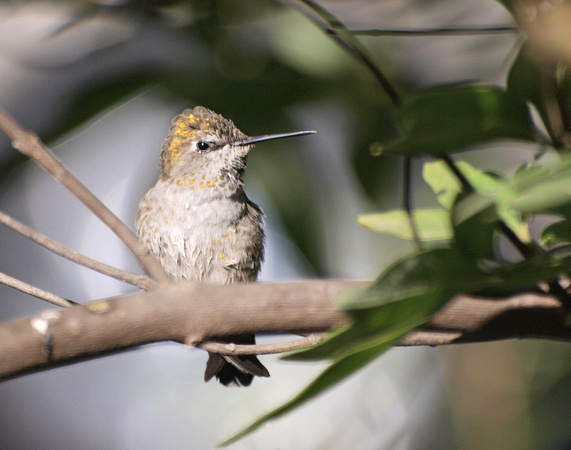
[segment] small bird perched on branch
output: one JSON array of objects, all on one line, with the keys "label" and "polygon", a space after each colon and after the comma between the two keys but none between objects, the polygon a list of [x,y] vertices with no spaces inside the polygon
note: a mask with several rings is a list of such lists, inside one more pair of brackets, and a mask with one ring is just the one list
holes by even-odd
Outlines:
[{"label": "small bird perched on branch", "polygon": [[[234,123],[206,108],[199,106],[173,118],[173,124],[163,145],[160,157],[160,175],[156,184],[141,200],[136,219],[136,226],[140,240],[159,261],[166,272],[174,278],[221,284],[256,281],[264,255],[263,211],[249,200],[244,191],[243,177],[248,153],[256,142],[314,133],[310,131],[252,137],[248,137],[235,127]],[[206,382],[214,376],[225,386],[249,386],[254,376],[268,377],[269,373],[255,355],[231,356],[210,353],[204,377]],[[251,344],[255,342],[255,336],[228,336],[227,341],[239,344]]]}]

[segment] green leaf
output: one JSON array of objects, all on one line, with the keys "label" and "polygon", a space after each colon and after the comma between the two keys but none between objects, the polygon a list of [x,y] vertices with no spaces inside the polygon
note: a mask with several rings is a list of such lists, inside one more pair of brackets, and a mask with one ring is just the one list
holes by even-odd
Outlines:
[{"label": "green leaf", "polygon": [[471,277],[480,272],[477,266],[473,261],[466,258],[457,250],[448,248],[436,248],[418,253],[414,253],[396,262],[390,267],[367,289],[342,298],[339,305],[341,309],[351,312],[359,310],[380,307],[419,296],[448,289],[456,285],[456,279],[463,277]]},{"label": "green leaf", "polygon": [[348,354],[359,349],[363,345],[369,345],[392,340],[404,334],[428,320],[432,313],[458,292],[457,281],[464,283],[481,275],[473,261],[466,258],[458,251],[449,249],[435,249],[409,256],[397,262],[391,267],[369,288],[351,295],[341,300],[340,308],[346,310],[353,320],[351,324],[338,331],[316,347],[286,356],[285,359],[298,360],[333,358]]},{"label": "green leaf", "polygon": [[517,57],[510,71],[507,82],[508,94],[518,101],[524,102],[529,101],[535,106],[553,142],[557,142],[558,140],[551,126],[551,122],[548,111],[545,95],[545,81],[542,75],[542,71],[538,63],[531,58],[528,44],[524,44],[521,48]]},{"label": "green leaf", "polygon": [[538,137],[525,102],[515,99],[497,87],[481,85],[468,85],[460,87],[455,86],[436,89],[425,92],[404,103],[400,109],[400,121],[404,139],[383,147],[382,154],[394,154],[415,156],[428,154],[436,155],[463,150],[471,146],[498,139],[517,139],[537,141]]},{"label": "green leaf", "polygon": [[464,253],[476,259],[488,259],[493,260],[495,257],[495,238],[497,225],[500,219],[498,215],[496,206],[493,202],[491,198],[478,193],[469,193],[460,195],[452,211],[452,221],[454,228],[455,242],[458,247],[462,249]]},{"label": "green leaf", "polygon": [[[470,230],[480,233],[479,245],[483,243],[485,236],[491,237],[493,233],[488,229],[478,229],[478,220],[485,228],[489,228],[499,219],[503,220],[523,242],[530,242],[528,224],[522,220],[521,214],[510,206],[510,202],[516,197],[515,189],[505,180],[496,175],[484,172],[464,162],[457,162],[456,166],[476,191],[472,197],[464,198],[461,204],[456,204],[452,217],[458,242],[465,242],[464,238],[469,238]],[[445,208],[451,208],[461,188],[460,183],[444,161],[426,162],[423,169],[423,177],[436,194],[439,201]],[[463,225],[468,219],[473,219],[466,226]],[[490,250],[492,241],[485,247]],[[482,215],[485,209],[490,209],[486,214]],[[465,229],[469,234],[462,233]],[[498,215],[492,220],[494,214]],[[480,218],[475,218],[476,214]],[[457,228],[462,225],[461,229]]]},{"label": "green leaf", "polygon": [[514,176],[511,183],[517,195],[509,202],[509,206],[521,212],[530,214],[541,213],[550,213],[571,218],[571,155],[566,154],[558,161],[548,164],[537,164],[518,170]]},{"label": "green leaf", "polygon": [[[356,218],[358,224],[378,233],[393,235],[402,239],[413,239],[408,216],[405,211],[399,210],[382,213],[378,213],[361,215]],[[425,209],[423,210],[415,210],[412,215],[419,237],[423,240],[445,240],[450,239],[453,235],[450,222],[450,212],[440,209]]]},{"label": "green leaf", "polygon": [[533,187],[552,177],[553,172],[550,167],[550,165],[540,164],[535,164],[533,165],[525,165],[519,168],[514,175],[511,181],[511,185],[517,193]]},{"label": "green leaf", "polygon": [[540,240],[541,244],[549,248],[557,244],[567,242],[571,242],[571,220],[565,219],[554,223],[548,226],[542,233]]},{"label": "green leaf", "polygon": [[476,295],[484,292],[488,295],[507,295],[535,287],[539,282],[548,281],[568,271],[571,266],[571,258],[556,259],[543,254],[522,263],[485,269],[457,249],[435,249],[402,259],[390,268],[369,288],[342,299],[340,307],[348,313],[353,320],[351,324],[338,330],[318,346],[289,355],[283,359],[300,361],[342,358],[365,347],[396,339],[429,320],[433,313],[454,296],[459,294]]},{"label": "green leaf", "polygon": [[[425,181],[432,189],[441,205],[450,211],[457,195],[462,189],[461,183],[449,168],[443,161],[424,162],[422,175]],[[457,166],[461,171],[467,178],[466,168],[469,164],[458,162]]]},{"label": "green leaf", "polygon": [[547,282],[556,278],[562,275],[569,275],[571,268],[571,258],[558,258],[552,257],[547,253],[543,253],[521,263],[502,267],[490,273],[486,281],[486,290],[496,296],[505,296],[512,295],[519,292],[531,289],[541,282]]},{"label": "green leaf", "polygon": [[442,289],[434,289],[424,294],[420,294],[406,299],[375,308],[353,311],[349,312],[354,320],[352,324],[339,330],[319,345],[315,347],[285,356],[281,359],[295,361],[305,361],[329,359],[338,360],[360,351],[373,345],[387,344],[403,336],[415,328],[425,323],[438,308],[453,296]]},{"label": "green leaf", "polygon": [[551,211],[571,203],[571,170],[567,173],[559,176],[553,179],[548,179],[540,182],[519,193],[519,195],[510,202],[510,206],[514,209],[524,213],[538,213]]}]

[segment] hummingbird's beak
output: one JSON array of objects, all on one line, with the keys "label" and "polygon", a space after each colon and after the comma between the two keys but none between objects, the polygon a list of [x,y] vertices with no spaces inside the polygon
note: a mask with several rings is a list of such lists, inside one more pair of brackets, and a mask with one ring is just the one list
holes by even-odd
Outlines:
[{"label": "hummingbird's beak", "polygon": [[259,142],[263,141],[279,139],[283,138],[299,136],[311,134],[315,134],[317,131],[301,131],[297,132],[280,134],[265,135],[250,137],[246,139],[241,141],[231,143],[230,145],[235,146],[241,146],[250,145]]}]

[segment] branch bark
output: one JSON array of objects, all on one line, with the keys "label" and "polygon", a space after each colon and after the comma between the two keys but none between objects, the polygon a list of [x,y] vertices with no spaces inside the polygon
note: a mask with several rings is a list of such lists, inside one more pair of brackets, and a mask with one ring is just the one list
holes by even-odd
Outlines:
[{"label": "branch bark", "polygon": [[[0,325],[0,378],[6,378],[153,342],[172,341],[194,345],[217,338],[239,334],[258,333],[306,333],[323,332],[347,323],[348,316],[334,307],[339,297],[353,290],[366,287],[369,283],[361,281],[317,280],[291,283],[257,283],[222,286],[183,282],[164,286],[150,292],[98,301],[64,310],[49,310],[37,316]],[[399,345],[439,345],[467,342],[478,342],[514,338],[541,338],[571,341],[571,329],[564,325],[564,312],[557,299],[537,294],[527,294],[505,299],[482,299],[458,297],[439,312],[427,326],[406,336]]]}]

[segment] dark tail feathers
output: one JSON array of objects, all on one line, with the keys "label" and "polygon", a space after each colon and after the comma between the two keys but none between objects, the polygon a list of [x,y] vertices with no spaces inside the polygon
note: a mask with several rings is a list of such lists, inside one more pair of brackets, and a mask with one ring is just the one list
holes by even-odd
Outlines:
[{"label": "dark tail feathers", "polygon": [[[233,356],[215,354],[209,352],[209,357],[206,368],[204,379],[208,381],[215,376],[224,386],[250,386],[254,376],[265,377],[271,376],[268,371],[257,358],[255,355]],[[239,344],[254,343],[255,341],[254,336],[238,336],[226,338],[228,341]]]}]

